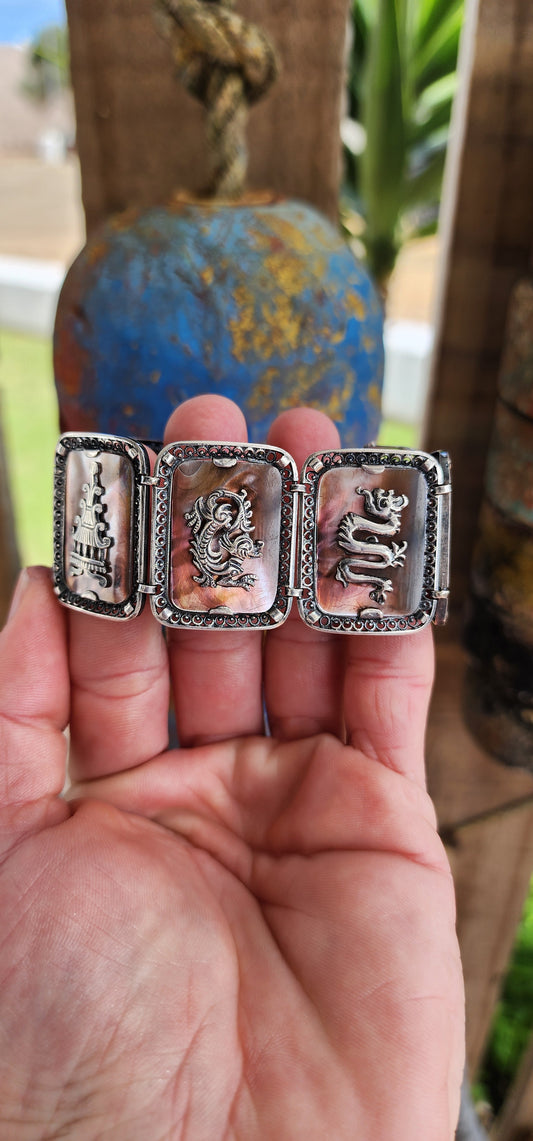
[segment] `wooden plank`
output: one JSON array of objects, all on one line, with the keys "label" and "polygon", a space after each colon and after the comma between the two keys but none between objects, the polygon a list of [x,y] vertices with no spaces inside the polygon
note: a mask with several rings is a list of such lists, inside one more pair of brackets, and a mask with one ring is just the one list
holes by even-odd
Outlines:
[{"label": "wooden plank", "polygon": [[511,1090],[506,1100],[503,1110],[496,1123],[491,1135],[492,1141],[533,1141],[533,1038],[532,1038],[521,1064]]},{"label": "wooden plank", "polygon": [[528,890],[533,866],[533,805],[528,805],[464,828],[456,833],[456,846],[449,851],[456,888],[458,919],[457,927],[462,957],[466,996],[467,1061],[470,1075],[475,1075],[482,1058],[496,1005],[506,973]]},{"label": "wooden plank", "polygon": [[436,806],[441,834],[447,843],[456,887],[459,937],[465,978],[467,1009],[467,1054],[470,1073],[474,1074],[480,1061],[519,922],[533,867],[533,776],[520,769],[510,769],[490,757],[468,733],[461,716],[461,699],[466,658],[460,646],[443,640],[438,648],[437,682],[435,687],[427,741],[428,785]]},{"label": "wooden plank", "polygon": [[467,1052],[471,1073],[479,1063],[514,939],[533,865],[532,775],[498,764],[469,736],[462,719],[464,655],[459,646],[462,609],[466,600],[494,410],[508,302],[513,286],[528,268],[533,239],[533,8],[529,0],[468,0],[461,56],[461,86],[448,165],[444,210],[444,267],[440,290],[432,396],[425,444],[430,450],[446,445],[454,463],[454,511],[452,569],[453,620],[440,642],[437,684],[428,733],[428,774],[441,828],[448,841],[457,891],[458,923],[467,994]]},{"label": "wooden plank", "polygon": [[509,768],[490,756],[467,730],[462,713],[465,673],[467,661],[466,654],[457,642],[448,642],[439,632],[436,681],[427,734],[427,766],[430,791],[436,805],[441,833],[451,839],[457,829],[508,809],[512,809],[525,800],[533,799],[533,775],[520,768]]},{"label": "wooden plank", "polygon": [[[73,81],[85,211],[89,230],[108,214],[134,206],[146,206],[166,200],[177,189],[197,191],[206,183],[207,171],[203,131],[203,108],[183,90],[174,76],[170,51],[155,29],[150,0],[67,0]],[[239,13],[260,25],[272,37],[281,59],[282,74],[268,96],[251,112],[249,129],[250,189],[270,189],[279,194],[304,199],[330,215],[336,217],[340,171],[339,122],[344,83],[344,53],[348,0],[274,0],[267,7],[258,0],[241,0]]]},{"label": "wooden plank", "polygon": [[453,603],[460,608],[466,596],[487,452],[491,432],[500,356],[509,296],[516,279],[528,268],[533,238],[533,8],[529,0],[469,0],[467,36],[462,51],[465,94],[456,122],[449,168],[446,232],[446,264],[441,283],[433,389],[427,436],[429,450],[446,445],[453,457],[455,494],[453,556]]}]

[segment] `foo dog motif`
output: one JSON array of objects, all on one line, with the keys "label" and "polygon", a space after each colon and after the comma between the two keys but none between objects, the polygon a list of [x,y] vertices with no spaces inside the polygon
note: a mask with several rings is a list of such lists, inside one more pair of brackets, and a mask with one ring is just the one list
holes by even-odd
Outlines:
[{"label": "foo dog motif", "polygon": [[101,586],[105,587],[109,584],[111,569],[106,553],[113,540],[105,534],[109,526],[100,517],[106,506],[100,501],[106,491],[100,482],[101,464],[92,460],[89,470],[89,482],[82,484],[82,497],[79,504],[79,514],[75,516],[73,523],[73,549],[70,555],[70,573],[74,576],[85,574],[96,579]]},{"label": "foo dog motif", "polygon": [[264,542],[252,540],[251,535],[255,528],[252,524],[252,508],[245,489],[237,493],[223,488],[218,488],[205,497],[199,497],[190,511],[185,513],[185,519],[194,534],[189,546],[193,564],[200,573],[192,578],[202,586],[242,588],[248,591],[256,581],[257,575],[242,573],[242,565],[245,558],[259,558]]},{"label": "foo dog motif", "polygon": [[[397,534],[401,525],[401,513],[408,504],[407,495],[396,495],[395,490],[357,488],[357,494],[363,495],[366,516],[351,512],[342,517],[337,534],[337,542],[351,557],[341,559],[337,567],[335,577],[345,586],[356,583],[371,586],[370,598],[381,605],[385,602],[387,594],[393,590],[392,580],[365,573],[356,573],[357,568],[377,569],[403,566],[408,542],[386,544],[379,541],[380,536],[389,537]],[[364,538],[357,538],[358,533],[366,534]]]}]

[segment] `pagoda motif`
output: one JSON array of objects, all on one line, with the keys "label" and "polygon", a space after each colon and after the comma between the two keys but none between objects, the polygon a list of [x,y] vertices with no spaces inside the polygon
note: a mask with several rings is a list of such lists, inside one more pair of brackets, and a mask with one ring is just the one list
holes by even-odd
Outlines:
[{"label": "pagoda motif", "polygon": [[82,486],[83,493],[79,506],[79,514],[75,516],[73,526],[73,549],[70,556],[70,573],[75,576],[84,574],[96,579],[102,587],[109,586],[111,577],[111,566],[106,554],[113,541],[106,533],[109,525],[100,517],[105,510],[105,504],[101,502],[105,490],[100,482],[101,464],[92,460],[89,471],[89,481]]}]

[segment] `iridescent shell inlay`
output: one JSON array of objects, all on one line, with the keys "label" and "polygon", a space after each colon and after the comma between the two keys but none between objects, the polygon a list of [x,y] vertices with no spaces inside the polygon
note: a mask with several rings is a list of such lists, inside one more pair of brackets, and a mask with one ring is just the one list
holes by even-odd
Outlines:
[{"label": "iridescent shell inlay", "polygon": [[184,460],[174,471],[172,490],[171,601],[181,610],[204,613],[222,608],[236,614],[266,613],[272,606],[276,597],[279,568],[281,511],[281,474],[268,462],[235,461],[231,466],[221,466],[209,459]]},{"label": "iridescent shell inlay", "polygon": [[403,468],[371,470],[344,467],[326,471],[319,481],[317,513],[317,574],[316,595],[318,604],[325,613],[348,616],[378,609],[382,614],[404,616],[416,609],[421,596],[423,581],[423,557],[427,495],[427,482],[419,472]]},{"label": "iridescent shell inlay", "polygon": [[64,560],[66,585],[73,593],[95,601],[117,604],[124,602],[132,592],[132,521],[134,477],[132,463],[126,458],[101,451],[71,450],[66,461],[66,492]]}]

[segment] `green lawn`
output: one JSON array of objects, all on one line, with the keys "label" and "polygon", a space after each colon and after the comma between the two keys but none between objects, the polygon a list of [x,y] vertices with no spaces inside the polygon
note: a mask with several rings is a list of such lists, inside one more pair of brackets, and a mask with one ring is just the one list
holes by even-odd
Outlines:
[{"label": "green lawn", "polygon": [[416,426],[391,420],[386,420],[382,422],[378,438],[378,443],[385,446],[398,447],[416,448],[418,441],[418,431]]},{"label": "green lawn", "polygon": [[38,563],[50,564],[52,560],[52,478],[54,453],[58,432],[57,412],[52,367],[51,343],[46,339],[0,330],[0,392],[3,427],[10,475],[20,557],[23,564]]},{"label": "green lawn", "polygon": [[[0,330],[0,393],[3,418],[3,427],[8,457],[20,555],[23,564],[39,563],[50,564],[52,559],[52,475],[55,444],[58,434],[56,398],[53,382],[52,353],[50,340]],[[405,424],[384,422],[378,441],[385,445],[416,446],[416,430]]]}]

